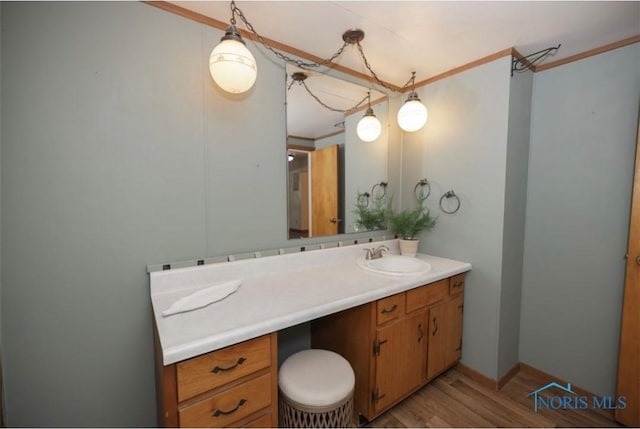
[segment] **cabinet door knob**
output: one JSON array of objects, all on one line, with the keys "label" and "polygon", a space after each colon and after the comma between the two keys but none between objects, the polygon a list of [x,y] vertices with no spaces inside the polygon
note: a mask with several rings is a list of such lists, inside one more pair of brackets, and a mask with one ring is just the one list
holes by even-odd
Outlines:
[{"label": "cabinet door knob", "polygon": [[418,342],[421,342],[422,338],[423,338],[424,334],[422,326],[422,323],[419,323],[418,326]]}]

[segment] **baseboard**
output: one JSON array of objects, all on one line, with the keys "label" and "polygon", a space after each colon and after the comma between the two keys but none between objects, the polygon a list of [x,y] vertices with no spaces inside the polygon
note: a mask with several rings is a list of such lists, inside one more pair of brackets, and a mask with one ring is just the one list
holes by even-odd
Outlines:
[{"label": "baseboard", "polygon": [[521,368],[521,364],[522,363],[518,362],[501,377],[497,380],[496,385],[496,390],[500,390],[515,376],[520,372]]},{"label": "baseboard", "polygon": [[520,363],[518,362],[501,377],[497,380],[493,379],[461,363],[456,366],[457,370],[483,386],[490,389],[498,391],[499,390],[520,371]]},{"label": "baseboard", "polygon": [[[523,373],[541,381],[541,384],[546,384],[552,382],[556,382],[560,384],[567,384],[570,382],[550,374],[524,363],[520,362],[519,365],[520,369]],[[594,397],[601,397],[572,383],[571,387],[574,392],[581,396]],[[615,416],[615,410],[597,410],[602,414],[614,420]]]},{"label": "baseboard", "polygon": [[475,381],[484,387],[489,389],[496,390],[497,384],[496,380],[493,379],[461,363],[458,363],[455,368],[461,373]]}]

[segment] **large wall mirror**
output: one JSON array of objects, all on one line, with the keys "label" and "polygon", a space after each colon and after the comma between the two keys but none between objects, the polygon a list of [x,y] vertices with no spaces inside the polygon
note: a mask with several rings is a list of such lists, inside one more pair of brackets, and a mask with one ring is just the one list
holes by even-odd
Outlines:
[{"label": "large wall mirror", "polygon": [[[380,229],[384,229],[384,225],[366,220],[362,212],[386,202],[386,188],[388,173],[388,98],[381,92],[324,74],[300,69],[287,65],[287,170],[288,239],[324,236]],[[343,110],[349,109],[365,98],[371,90],[371,107],[382,125],[382,134],[373,142],[364,142],[358,138],[356,128],[367,107],[366,101],[362,108],[346,112],[333,111],[328,108]],[[291,77],[297,72],[305,72],[304,85]]]}]

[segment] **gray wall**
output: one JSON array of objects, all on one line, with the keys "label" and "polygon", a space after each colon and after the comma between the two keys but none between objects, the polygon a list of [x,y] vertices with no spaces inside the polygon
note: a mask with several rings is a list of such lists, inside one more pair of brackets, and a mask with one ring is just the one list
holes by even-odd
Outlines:
[{"label": "gray wall", "polygon": [[[2,235],[0,232],[0,373],[2,370],[2,359],[1,324],[1,308],[2,296],[1,292],[2,288],[1,273],[2,259],[1,261],[2,247]],[[1,223],[1,209],[2,205],[1,194],[1,149],[0,152],[0,225]],[[0,30],[0,83],[1,81],[1,59],[2,57],[1,52],[1,48],[2,44],[1,39],[2,32]],[[1,147],[1,128],[2,120],[1,107],[2,103],[0,103],[0,149]],[[0,24],[2,20],[2,4],[0,4]],[[0,392],[4,391],[3,390],[2,382],[0,382]],[[2,93],[0,84],[0,101],[1,99],[1,93]],[[0,406],[4,406],[1,402]]]},{"label": "gray wall", "polygon": [[[216,88],[208,73],[208,56],[223,33],[139,2],[2,3],[2,152],[1,156],[2,238],[2,284],[2,334],[8,426],[156,426],[151,313],[146,265],[242,252],[292,246],[286,239],[285,68],[265,56],[250,43],[260,70],[255,87],[245,96],[228,96]],[[283,349],[295,349],[306,342],[304,325]],[[295,241],[297,245],[329,239]]]},{"label": "gray wall", "polygon": [[519,362],[519,335],[521,292],[526,203],[530,124],[533,72],[527,71],[514,74],[510,81],[508,133],[507,149],[504,212],[504,231],[502,247],[502,273],[499,308],[498,378]]},{"label": "gray wall", "polygon": [[534,78],[523,280],[520,360],[597,394],[612,395],[615,389],[620,320],[626,250],[640,89],[640,45],[636,44],[536,74]]},{"label": "gray wall", "polygon": [[201,27],[139,3],[4,3],[2,18],[2,123],[2,266],[2,318],[7,425],[13,426],[154,426],[154,391],[151,316],[145,267],[147,263],[197,257],[207,252],[208,236],[205,205],[205,125],[203,89],[207,86],[202,59],[203,39],[214,39],[213,34],[204,35]]},{"label": "gray wall", "polygon": [[[413,190],[416,183],[425,176],[432,184],[432,192],[427,201],[427,206],[438,218],[436,228],[420,236],[420,251],[469,262],[474,266],[468,275],[465,299],[463,363],[492,378],[497,378],[499,311],[502,270],[508,123],[510,91],[510,57],[505,57],[417,89],[420,97],[429,110],[428,122],[423,129],[414,133],[403,133],[402,204],[410,208],[415,202]],[[461,200],[461,209],[453,215],[443,214],[438,203],[441,196],[452,188]]]}]

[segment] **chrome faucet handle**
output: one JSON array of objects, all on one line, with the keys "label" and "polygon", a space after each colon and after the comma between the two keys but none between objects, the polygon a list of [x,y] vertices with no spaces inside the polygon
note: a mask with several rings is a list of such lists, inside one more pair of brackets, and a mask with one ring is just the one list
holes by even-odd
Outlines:
[{"label": "chrome faucet handle", "polygon": [[371,259],[378,259],[383,257],[383,252],[389,250],[389,249],[387,246],[383,245],[380,246],[379,246],[371,252]]},{"label": "chrome faucet handle", "polygon": [[365,259],[367,260],[371,260],[373,257],[373,249],[364,248],[366,249],[362,249],[366,252]]},{"label": "chrome faucet handle", "polygon": [[379,246],[374,250],[377,251],[381,251],[379,252],[385,251],[389,251],[389,248],[385,245],[381,245]]}]

